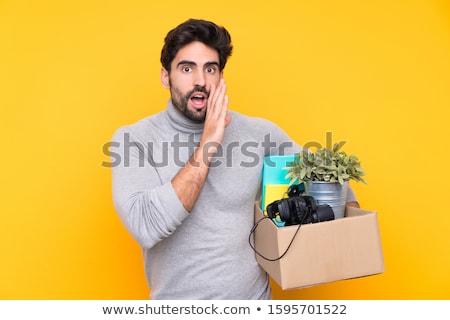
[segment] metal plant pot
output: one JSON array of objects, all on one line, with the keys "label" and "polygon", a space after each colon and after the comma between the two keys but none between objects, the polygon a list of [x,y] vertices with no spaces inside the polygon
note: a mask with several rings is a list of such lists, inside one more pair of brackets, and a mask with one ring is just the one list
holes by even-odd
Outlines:
[{"label": "metal plant pot", "polygon": [[343,218],[345,214],[345,208],[347,196],[348,188],[349,184],[348,181],[343,184],[317,181],[306,181],[305,184],[305,188],[306,194],[313,197],[316,201],[318,205],[326,204],[330,205],[333,210],[336,219]]}]

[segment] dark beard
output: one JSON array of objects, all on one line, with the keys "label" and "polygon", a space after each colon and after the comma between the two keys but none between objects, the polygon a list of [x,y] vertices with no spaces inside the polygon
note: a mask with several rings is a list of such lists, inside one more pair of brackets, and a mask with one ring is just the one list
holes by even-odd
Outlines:
[{"label": "dark beard", "polygon": [[188,103],[192,95],[197,92],[205,93],[209,98],[209,93],[204,87],[196,86],[189,92],[183,97],[181,92],[171,86],[171,91],[172,103],[175,108],[179,111],[187,118],[195,122],[199,122],[200,123],[205,121],[206,115],[206,108],[198,111],[194,110],[188,110]]}]

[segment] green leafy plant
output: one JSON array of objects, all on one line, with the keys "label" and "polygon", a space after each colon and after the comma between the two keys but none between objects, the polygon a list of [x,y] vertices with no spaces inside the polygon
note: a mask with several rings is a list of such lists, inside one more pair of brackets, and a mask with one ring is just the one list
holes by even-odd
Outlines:
[{"label": "green leafy plant", "polygon": [[339,151],[339,145],[335,144],[332,150],[325,148],[319,149],[315,152],[309,152],[306,150],[300,152],[293,162],[288,165],[286,177],[290,179],[290,184],[297,182],[299,183],[307,181],[338,182],[342,185],[345,181],[354,180],[358,182],[368,183],[361,177],[365,175],[365,172],[361,166],[360,161],[355,155],[348,155],[343,151]]}]

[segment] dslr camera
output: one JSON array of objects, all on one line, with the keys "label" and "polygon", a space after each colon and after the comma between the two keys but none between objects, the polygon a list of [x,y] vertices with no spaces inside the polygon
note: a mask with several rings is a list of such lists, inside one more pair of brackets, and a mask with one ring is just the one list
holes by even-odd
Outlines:
[{"label": "dslr camera", "polygon": [[330,206],[326,204],[318,205],[312,196],[303,196],[302,193],[299,189],[298,185],[293,185],[288,190],[288,198],[277,200],[267,205],[266,210],[267,216],[272,219],[277,217],[286,224],[284,226],[315,223],[325,221],[334,220],[335,218],[333,210]]}]

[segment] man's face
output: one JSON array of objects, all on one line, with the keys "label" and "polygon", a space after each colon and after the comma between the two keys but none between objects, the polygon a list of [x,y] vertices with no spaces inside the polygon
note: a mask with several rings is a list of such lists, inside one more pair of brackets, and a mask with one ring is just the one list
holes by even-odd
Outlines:
[{"label": "man's face", "polygon": [[165,88],[170,88],[171,97],[174,107],[191,120],[198,122],[202,122],[205,120],[207,105],[211,84],[218,85],[224,73],[219,71],[219,59],[217,51],[207,46],[200,42],[196,41],[185,46],[180,49],[172,62],[170,75],[163,67],[161,71],[161,81]]}]

